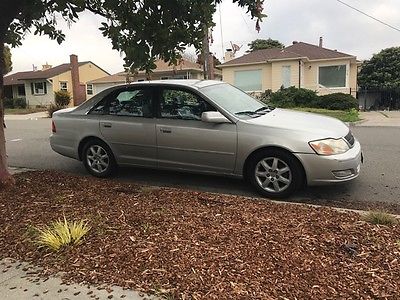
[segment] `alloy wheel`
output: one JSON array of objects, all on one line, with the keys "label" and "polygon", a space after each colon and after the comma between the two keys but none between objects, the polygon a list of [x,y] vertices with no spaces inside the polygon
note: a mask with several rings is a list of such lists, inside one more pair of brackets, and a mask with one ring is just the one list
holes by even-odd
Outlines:
[{"label": "alloy wheel", "polygon": [[259,161],[256,166],[255,171],[255,178],[257,183],[261,188],[270,193],[280,193],[287,189],[291,185],[292,181],[292,172],[289,166],[286,162],[279,158],[275,157],[268,157]]}]

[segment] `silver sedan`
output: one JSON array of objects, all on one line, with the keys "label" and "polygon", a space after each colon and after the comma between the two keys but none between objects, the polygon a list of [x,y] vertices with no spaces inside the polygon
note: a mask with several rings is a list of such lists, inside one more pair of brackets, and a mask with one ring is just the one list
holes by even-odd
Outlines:
[{"label": "silver sedan", "polygon": [[111,176],[118,166],[136,166],[242,177],[249,181],[262,194],[269,197],[287,197],[302,186],[344,182],[356,178],[359,174],[362,157],[360,145],[345,124],[336,119],[308,113],[304,113],[269,107],[229,84],[217,81],[178,80],[143,82],[113,87],[98,94],[78,107],[60,110],[53,115],[50,143],[53,150],[63,155],[82,161],[88,172],[95,176],[104,177]]}]

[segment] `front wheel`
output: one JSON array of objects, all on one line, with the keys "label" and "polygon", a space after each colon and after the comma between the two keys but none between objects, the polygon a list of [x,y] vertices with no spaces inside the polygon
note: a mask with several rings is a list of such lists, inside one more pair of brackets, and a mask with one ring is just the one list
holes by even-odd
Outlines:
[{"label": "front wheel", "polygon": [[113,174],[116,168],[116,163],[112,152],[107,145],[103,142],[99,140],[91,140],[84,146],[83,151],[83,162],[85,166],[89,173],[97,177],[108,177]]},{"label": "front wheel", "polygon": [[289,196],[297,190],[304,179],[302,175],[302,170],[300,164],[293,155],[284,151],[276,149],[272,149],[270,150],[265,150],[258,153],[251,159],[247,175],[249,180],[259,193],[265,196],[273,198],[284,198]]}]

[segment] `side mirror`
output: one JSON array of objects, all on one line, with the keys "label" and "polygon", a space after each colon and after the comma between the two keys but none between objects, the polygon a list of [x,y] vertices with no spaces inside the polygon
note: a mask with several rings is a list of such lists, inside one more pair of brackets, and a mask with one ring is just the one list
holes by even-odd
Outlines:
[{"label": "side mirror", "polygon": [[203,122],[220,124],[223,123],[231,123],[226,117],[219,112],[215,111],[208,111],[202,113],[201,119]]}]

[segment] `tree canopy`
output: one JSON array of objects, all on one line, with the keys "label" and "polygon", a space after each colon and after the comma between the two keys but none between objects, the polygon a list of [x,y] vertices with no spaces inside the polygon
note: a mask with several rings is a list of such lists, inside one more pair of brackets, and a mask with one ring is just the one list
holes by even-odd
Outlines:
[{"label": "tree canopy", "polygon": [[277,40],[274,40],[270,38],[266,39],[257,39],[248,44],[249,48],[250,49],[246,52],[252,52],[257,50],[275,48],[283,48],[285,47],[284,44],[283,44]]},{"label": "tree canopy", "polygon": [[[105,18],[100,29],[104,36],[111,39],[113,48],[124,53],[126,66],[147,70],[155,68],[154,61],[160,57],[167,61],[175,61],[187,46],[192,45],[199,49],[204,35],[203,26],[212,26],[212,16],[221,0],[175,0],[145,1],[123,0],[115,1],[109,0],[0,0],[0,41],[15,46],[21,45],[24,35],[32,30],[34,34],[46,35],[60,43],[64,40],[65,36],[57,27],[57,20],[61,17],[68,22],[74,22],[78,20],[80,11],[88,10]],[[257,28],[262,18],[262,5],[264,0],[231,0],[241,7],[246,8],[251,17],[257,19]]]},{"label": "tree canopy", "polygon": [[393,47],[382,50],[380,53],[374,55],[370,60],[366,61],[362,64],[361,70],[358,77],[358,82],[361,87],[371,89],[380,88],[391,89],[396,88],[400,88],[400,47]]},{"label": "tree canopy", "polygon": [[7,46],[5,46],[4,49],[4,74],[6,74],[12,71],[12,60],[10,48]]}]

